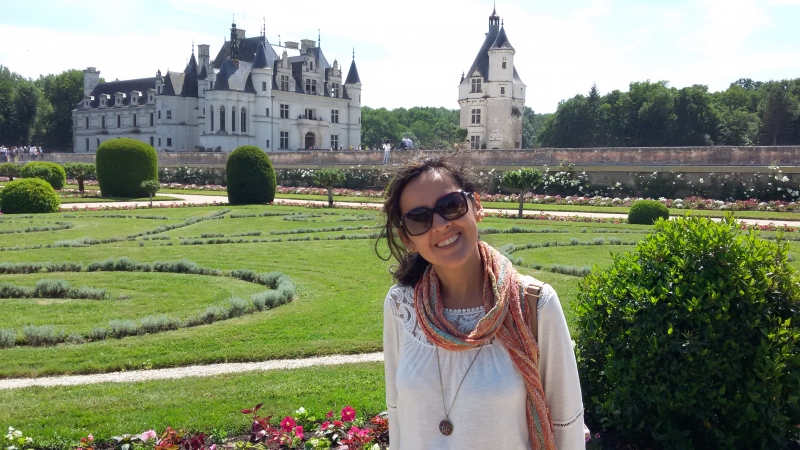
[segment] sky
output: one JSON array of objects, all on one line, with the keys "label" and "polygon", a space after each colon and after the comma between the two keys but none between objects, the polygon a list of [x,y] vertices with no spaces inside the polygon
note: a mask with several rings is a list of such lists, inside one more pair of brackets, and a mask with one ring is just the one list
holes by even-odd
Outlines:
[{"label": "sky", "polygon": [[[335,58],[347,70],[353,53],[363,85],[362,104],[376,108],[430,106],[456,109],[460,75],[469,69],[484,39],[493,5],[492,0],[371,0],[279,2],[260,0],[0,0],[0,64],[26,77],[94,66],[106,80],[153,77],[157,70],[184,70],[194,44],[210,44],[213,57],[229,34],[232,19],[251,36],[258,35],[264,23],[269,42],[321,38],[321,48],[331,63]],[[711,92],[723,90],[740,77],[763,81],[800,77],[800,0],[674,0],[646,1],[624,0],[499,0],[496,7],[516,52],[514,64],[527,89],[526,105],[538,113],[554,113],[560,101],[588,92],[593,84],[604,94],[616,89],[625,91],[632,81],[668,81],[670,86],[680,88],[696,84],[706,85]]]}]

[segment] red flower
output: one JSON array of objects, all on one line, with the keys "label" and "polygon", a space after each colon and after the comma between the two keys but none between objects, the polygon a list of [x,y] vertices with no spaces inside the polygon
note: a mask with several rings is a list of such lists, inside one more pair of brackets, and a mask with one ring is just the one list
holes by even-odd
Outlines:
[{"label": "red flower", "polygon": [[325,421],[320,425],[320,429],[322,430],[326,430],[330,425],[330,423],[329,421]]},{"label": "red flower", "polygon": [[284,432],[290,432],[296,427],[296,423],[294,419],[290,416],[286,416],[280,423],[281,427]]},{"label": "red flower", "polygon": [[333,423],[333,425],[336,427],[341,427],[343,424],[343,422],[336,420]]},{"label": "red flower", "polygon": [[302,440],[303,438],[304,440],[303,427],[301,426],[297,426],[295,427],[294,428],[294,432],[295,436]]},{"label": "red flower", "polygon": [[328,419],[333,417],[333,411],[331,410],[326,414],[326,418],[328,418]]},{"label": "red flower", "polygon": [[341,410],[341,415],[342,421],[346,422],[350,422],[354,420],[355,418],[355,410],[350,406],[346,406]]}]

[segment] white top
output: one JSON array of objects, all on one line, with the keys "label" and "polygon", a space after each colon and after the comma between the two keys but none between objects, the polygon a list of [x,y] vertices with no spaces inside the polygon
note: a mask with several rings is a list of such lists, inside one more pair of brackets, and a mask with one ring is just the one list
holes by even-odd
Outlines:
[{"label": "white top", "polygon": [[392,145],[388,143],[384,143],[386,144],[383,144],[384,151],[387,153],[390,152],[391,146]]},{"label": "white top", "polygon": [[[454,429],[450,436],[441,435],[438,426],[444,415],[436,348],[427,338],[417,322],[413,303],[414,287],[395,285],[388,292],[384,307],[384,357],[386,381],[386,398],[389,415],[390,445],[392,450],[444,449],[531,448],[526,418],[526,393],[523,378],[503,344],[496,340],[486,343],[467,374],[468,368],[478,352],[478,348],[457,352],[438,349],[445,403]],[[559,450],[584,449],[583,407],[576,361],[565,318],[557,295],[551,286],[545,285],[539,300],[537,311],[540,357],[539,368],[547,403],[554,423],[556,444]],[[485,313],[482,307],[455,310],[445,309],[445,317],[464,333],[472,331]],[[532,277],[522,277],[525,285],[533,281]],[[463,378],[463,383],[453,404],[453,399]]]}]

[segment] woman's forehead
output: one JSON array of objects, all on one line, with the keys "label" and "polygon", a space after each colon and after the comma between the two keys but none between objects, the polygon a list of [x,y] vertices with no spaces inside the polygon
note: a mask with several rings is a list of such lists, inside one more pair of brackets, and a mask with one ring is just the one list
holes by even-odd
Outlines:
[{"label": "woman's forehead", "polygon": [[401,195],[400,201],[401,211],[406,211],[421,206],[427,206],[432,207],[439,198],[448,193],[460,189],[460,187],[453,179],[449,173],[436,170],[430,170],[421,174],[409,182],[405,187]]}]

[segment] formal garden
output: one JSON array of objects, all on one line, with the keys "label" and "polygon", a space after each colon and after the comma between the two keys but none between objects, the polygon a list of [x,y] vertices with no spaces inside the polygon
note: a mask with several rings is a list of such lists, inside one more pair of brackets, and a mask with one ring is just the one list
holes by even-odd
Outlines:
[{"label": "formal garden", "polygon": [[[109,208],[0,215],[0,379],[142,371],[218,363],[247,362],[375,352],[382,350],[382,305],[392,281],[388,265],[374,253],[381,217],[372,205],[327,208],[303,206],[303,199],[324,199],[328,191],[301,191],[272,194],[299,201],[297,206],[270,204],[270,197],[245,198],[227,205],[113,209]],[[768,226],[753,229],[729,219],[717,224],[698,217],[640,225],[617,219],[538,216],[521,219],[510,213],[497,213],[480,222],[481,237],[509,257],[520,272],[545,280],[557,289],[578,351],[587,422],[593,433],[589,448],[796,448],[800,428],[798,343],[796,270],[800,268],[800,229]],[[383,364],[369,362],[175,379],[0,390],[0,424],[7,433],[2,448],[176,448],[385,448],[386,440]],[[638,208],[645,222],[668,211],[664,202],[655,201]],[[796,212],[750,209],[747,214],[793,218]],[[338,191],[338,198],[376,198],[367,191]],[[630,211],[630,199],[606,205],[576,205]],[[486,202],[516,210],[514,194]],[[258,166],[256,154],[243,152],[244,166]],[[259,186],[276,182],[258,178]]]}]

